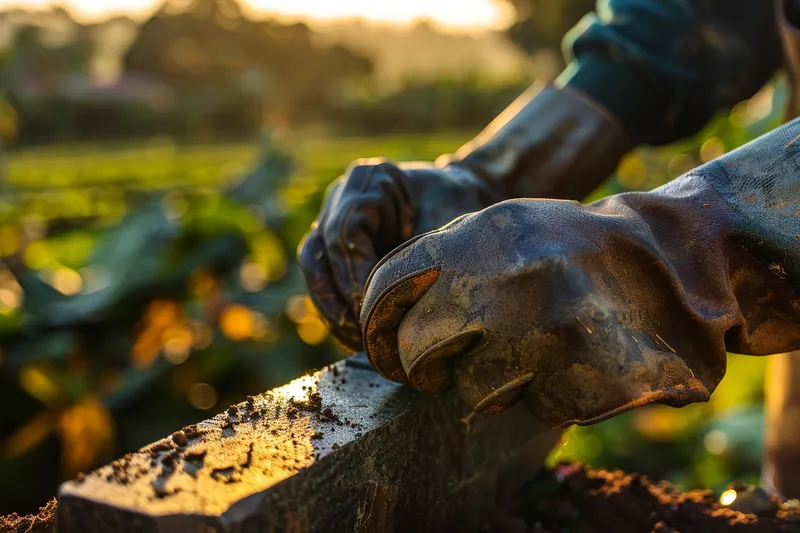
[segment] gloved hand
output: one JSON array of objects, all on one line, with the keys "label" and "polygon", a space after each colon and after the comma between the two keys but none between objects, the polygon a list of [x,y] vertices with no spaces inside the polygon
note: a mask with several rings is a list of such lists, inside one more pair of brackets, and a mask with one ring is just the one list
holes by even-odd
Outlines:
[{"label": "gloved hand", "polygon": [[442,226],[462,214],[478,211],[503,199],[502,193],[480,179],[471,171],[453,164],[438,168],[430,164],[396,165],[380,160],[362,160],[352,165],[345,176],[335,181],[329,189],[321,212],[301,246],[298,258],[307,280],[311,297],[332,331],[344,345],[357,351],[361,345],[361,335],[357,319],[367,278],[378,260],[411,237]]},{"label": "gloved hand", "polygon": [[361,334],[358,319],[364,286],[371,270],[383,256],[412,237],[440,227],[463,214],[477,211],[510,197],[527,196],[549,196],[580,199],[608,175],[629,145],[620,128],[606,112],[575,91],[546,87],[542,92],[525,94],[473,141],[451,156],[444,156],[435,163],[394,164],[381,160],[359,160],[329,188],[320,214],[299,248],[298,259],[307,281],[311,298],[336,337],[348,348],[361,349]]},{"label": "gloved hand", "polygon": [[726,351],[763,355],[800,349],[800,145],[790,142],[800,134],[800,122],[795,121],[650,193],[623,193],[586,206],[575,202],[531,199],[506,201],[411,240],[380,263],[369,280],[361,316],[367,354],[378,371],[391,380],[408,382],[422,391],[437,392],[455,381],[464,399],[478,412],[494,414],[522,398],[540,423],[556,428],[596,422],[652,401],[677,406],[707,400],[725,373]]}]

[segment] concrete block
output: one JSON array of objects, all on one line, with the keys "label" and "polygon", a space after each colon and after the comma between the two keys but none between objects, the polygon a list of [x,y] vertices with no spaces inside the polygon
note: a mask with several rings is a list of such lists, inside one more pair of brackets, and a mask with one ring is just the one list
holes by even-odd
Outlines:
[{"label": "concrete block", "polygon": [[497,499],[507,497],[538,470],[560,434],[539,426],[521,405],[491,418],[472,416],[454,390],[431,398],[381,378],[371,367],[362,354],[250,399],[211,419],[186,428],[60,487],[56,523],[57,533],[115,532],[220,533],[363,531],[439,531],[455,520],[478,514]]}]

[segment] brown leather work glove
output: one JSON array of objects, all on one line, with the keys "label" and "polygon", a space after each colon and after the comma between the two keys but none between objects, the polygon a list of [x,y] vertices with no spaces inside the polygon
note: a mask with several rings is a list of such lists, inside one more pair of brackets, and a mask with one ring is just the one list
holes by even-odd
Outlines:
[{"label": "brown leather work glove", "polygon": [[371,270],[383,256],[412,237],[440,227],[461,215],[477,211],[508,198],[524,196],[543,196],[579,199],[592,190],[611,172],[629,144],[617,123],[588,98],[570,90],[547,87],[540,92],[526,93],[479,136],[452,156],[444,156],[435,163],[393,164],[383,160],[359,160],[329,188],[321,213],[299,247],[298,260],[308,283],[311,298],[336,337],[353,351],[361,348],[361,333],[358,321],[364,286]]},{"label": "brown leather work glove", "polygon": [[496,413],[522,398],[539,421],[554,428],[593,423],[653,401],[675,406],[707,400],[725,373],[727,351],[763,355],[800,349],[800,144],[791,141],[800,135],[800,121],[795,121],[650,193],[624,193],[587,205],[562,200],[508,200],[411,240],[380,263],[370,278],[361,315],[366,351],[377,370],[386,377],[433,393],[455,382],[465,400],[480,413]]}]

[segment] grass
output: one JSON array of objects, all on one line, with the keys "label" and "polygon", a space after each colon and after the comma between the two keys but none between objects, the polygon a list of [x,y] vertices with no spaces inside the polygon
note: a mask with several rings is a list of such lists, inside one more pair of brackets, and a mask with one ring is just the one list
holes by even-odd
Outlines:
[{"label": "grass", "polygon": [[[248,142],[201,145],[179,145],[167,138],[154,138],[125,144],[80,144],[19,149],[9,153],[3,185],[6,193],[0,200],[0,220],[14,219],[20,216],[32,216],[45,221],[55,219],[96,218],[112,223],[121,217],[137,192],[160,190],[216,190],[240,176],[254,161],[258,154],[256,143]],[[306,192],[295,203],[307,201],[310,194],[318,194],[330,180],[335,178],[356,158],[381,156],[400,161],[430,159],[457,148],[470,137],[466,133],[432,136],[425,135],[378,138],[330,138],[297,136],[280,141],[294,158],[297,170],[292,182]]]},{"label": "grass", "polygon": [[[242,173],[257,155],[255,143],[248,142],[201,145],[177,145],[169,138],[154,138],[147,140],[122,144],[83,144],[27,148],[11,151],[8,157],[6,185],[26,190],[35,189],[62,189],[76,187],[110,186],[141,189],[161,189],[169,187],[217,187]],[[397,160],[430,159],[442,153],[453,150],[469,138],[465,133],[432,136],[422,135],[373,138],[290,137],[281,141],[294,157],[301,171],[328,174],[340,172],[353,160],[362,157],[385,157]]]}]

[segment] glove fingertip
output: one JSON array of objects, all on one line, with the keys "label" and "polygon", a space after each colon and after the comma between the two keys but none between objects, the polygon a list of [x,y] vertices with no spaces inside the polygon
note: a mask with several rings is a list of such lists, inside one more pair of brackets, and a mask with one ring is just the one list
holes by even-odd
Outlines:
[{"label": "glove fingertip", "polygon": [[406,383],[408,379],[398,351],[397,329],[407,310],[423,296],[439,277],[439,268],[428,268],[403,277],[392,284],[375,297],[370,297],[369,290],[362,313],[362,326],[364,338],[364,346],[368,357],[377,370],[388,379]]},{"label": "glove fingertip", "polygon": [[338,341],[346,348],[357,352],[362,349],[362,340],[359,325],[355,315],[336,289],[331,278],[330,269],[324,250],[324,244],[319,233],[311,232],[298,249],[298,262],[307,284],[310,298],[322,317],[323,321]]}]

